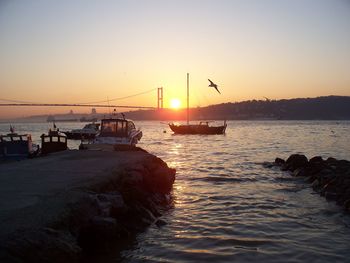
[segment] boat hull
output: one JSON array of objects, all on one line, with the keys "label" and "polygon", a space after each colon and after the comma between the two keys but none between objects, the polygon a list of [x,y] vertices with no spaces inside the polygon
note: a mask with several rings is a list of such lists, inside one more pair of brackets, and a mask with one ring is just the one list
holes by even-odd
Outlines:
[{"label": "boat hull", "polygon": [[1,142],[0,145],[0,155],[1,159],[16,159],[14,160],[20,159],[24,159],[30,156],[29,146],[27,141],[12,141],[8,142]]},{"label": "boat hull", "polygon": [[217,126],[197,125],[181,125],[169,124],[170,129],[176,134],[200,134],[207,135],[224,134],[226,129],[226,123],[222,126]]},{"label": "boat hull", "polygon": [[86,139],[94,139],[96,135],[96,133],[77,133],[67,132],[63,132],[67,137],[67,139],[77,140]]}]

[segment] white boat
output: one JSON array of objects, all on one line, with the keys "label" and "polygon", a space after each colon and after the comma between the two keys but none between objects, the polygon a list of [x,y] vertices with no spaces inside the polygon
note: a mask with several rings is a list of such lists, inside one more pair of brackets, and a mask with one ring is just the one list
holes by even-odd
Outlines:
[{"label": "white boat", "polygon": [[100,124],[98,123],[88,123],[90,124],[86,124],[82,129],[74,129],[70,131],[61,132],[67,135],[67,139],[74,139],[78,140],[83,139],[94,139],[97,134],[98,133]]},{"label": "white boat", "polygon": [[80,148],[81,149],[109,150],[115,150],[116,148],[125,146],[130,147],[134,147],[142,137],[142,132],[140,129],[136,129],[134,123],[130,120],[118,118],[110,118],[106,119],[101,119],[101,127],[99,132],[93,140],[82,141]]}]

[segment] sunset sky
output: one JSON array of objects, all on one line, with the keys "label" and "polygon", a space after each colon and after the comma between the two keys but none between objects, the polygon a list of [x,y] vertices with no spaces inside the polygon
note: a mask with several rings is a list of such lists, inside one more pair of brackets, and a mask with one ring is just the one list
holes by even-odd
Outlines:
[{"label": "sunset sky", "polygon": [[[191,107],[204,106],[217,103],[269,98],[274,99],[331,95],[350,95],[350,0],[295,0],[291,1],[277,0],[228,0],[126,1],[56,1],[38,0],[34,1],[0,0],[0,99],[45,103],[77,103],[92,102],[128,96],[164,86],[164,106],[169,107],[171,99],[178,98],[185,107],[186,85],[186,72],[191,74]],[[44,113],[67,112],[70,108],[16,108],[0,107],[0,118]],[[155,91],[137,97],[114,101],[110,103],[123,105],[156,106],[156,89]],[[222,94],[209,87],[208,77],[217,83]],[[72,109],[83,112],[91,109]]]}]

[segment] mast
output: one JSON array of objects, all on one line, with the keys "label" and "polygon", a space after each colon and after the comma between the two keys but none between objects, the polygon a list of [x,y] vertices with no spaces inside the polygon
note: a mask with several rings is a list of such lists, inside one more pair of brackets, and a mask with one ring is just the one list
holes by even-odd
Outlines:
[{"label": "mast", "polygon": [[187,73],[187,125],[189,125],[189,73]]}]

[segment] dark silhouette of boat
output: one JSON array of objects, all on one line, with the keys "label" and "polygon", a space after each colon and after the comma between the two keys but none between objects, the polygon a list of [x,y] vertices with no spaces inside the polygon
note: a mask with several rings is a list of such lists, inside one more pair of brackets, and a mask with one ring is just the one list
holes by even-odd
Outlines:
[{"label": "dark silhouette of boat", "polygon": [[176,125],[172,123],[169,124],[170,129],[176,134],[204,134],[209,135],[220,134],[224,134],[227,126],[226,121],[224,121],[224,125],[220,126],[209,126],[209,122],[201,122],[198,124],[178,125]]},{"label": "dark silhouette of boat", "polygon": [[13,159],[18,160],[33,157],[37,154],[39,149],[37,145],[33,144],[30,134],[19,134],[15,133],[11,125],[11,133],[4,135],[0,135],[0,159]]},{"label": "dark silhouette of boat", "polygon": [[183,124],[177,125],[173,123],[168,124],[171,130],[176,134],[200,134],[209,135],[220,134],[224,134],[227,126],[227,124],[225,120],[224,123],[222,126],[209,126],[209,122],[201,122],[198,124],[190,124],[189,119],[189,73],[187,73],[187,124]]},{"label": "dark silhouette of boat", "polygon": [[54,123],[54,129],[52,130],[50,129],[47,135],[42,133],[41,138],[42,145],[41,148],[41,152],[42,154],[46,154],[56,152],[63,151],[68,149],[67,144],[67,136],[59,132]]},{"label": "dark silhouette of boat", "polygon": [[98,132],[99,132],[99,128],[100,124],[98,123],[88,123],[90,124],[86,124],[82,129],[74,129],[70,131],[63,131],[62,133],[66,134],[68,140],[69,139],[79,140],[84,139],[94,139]]}]

